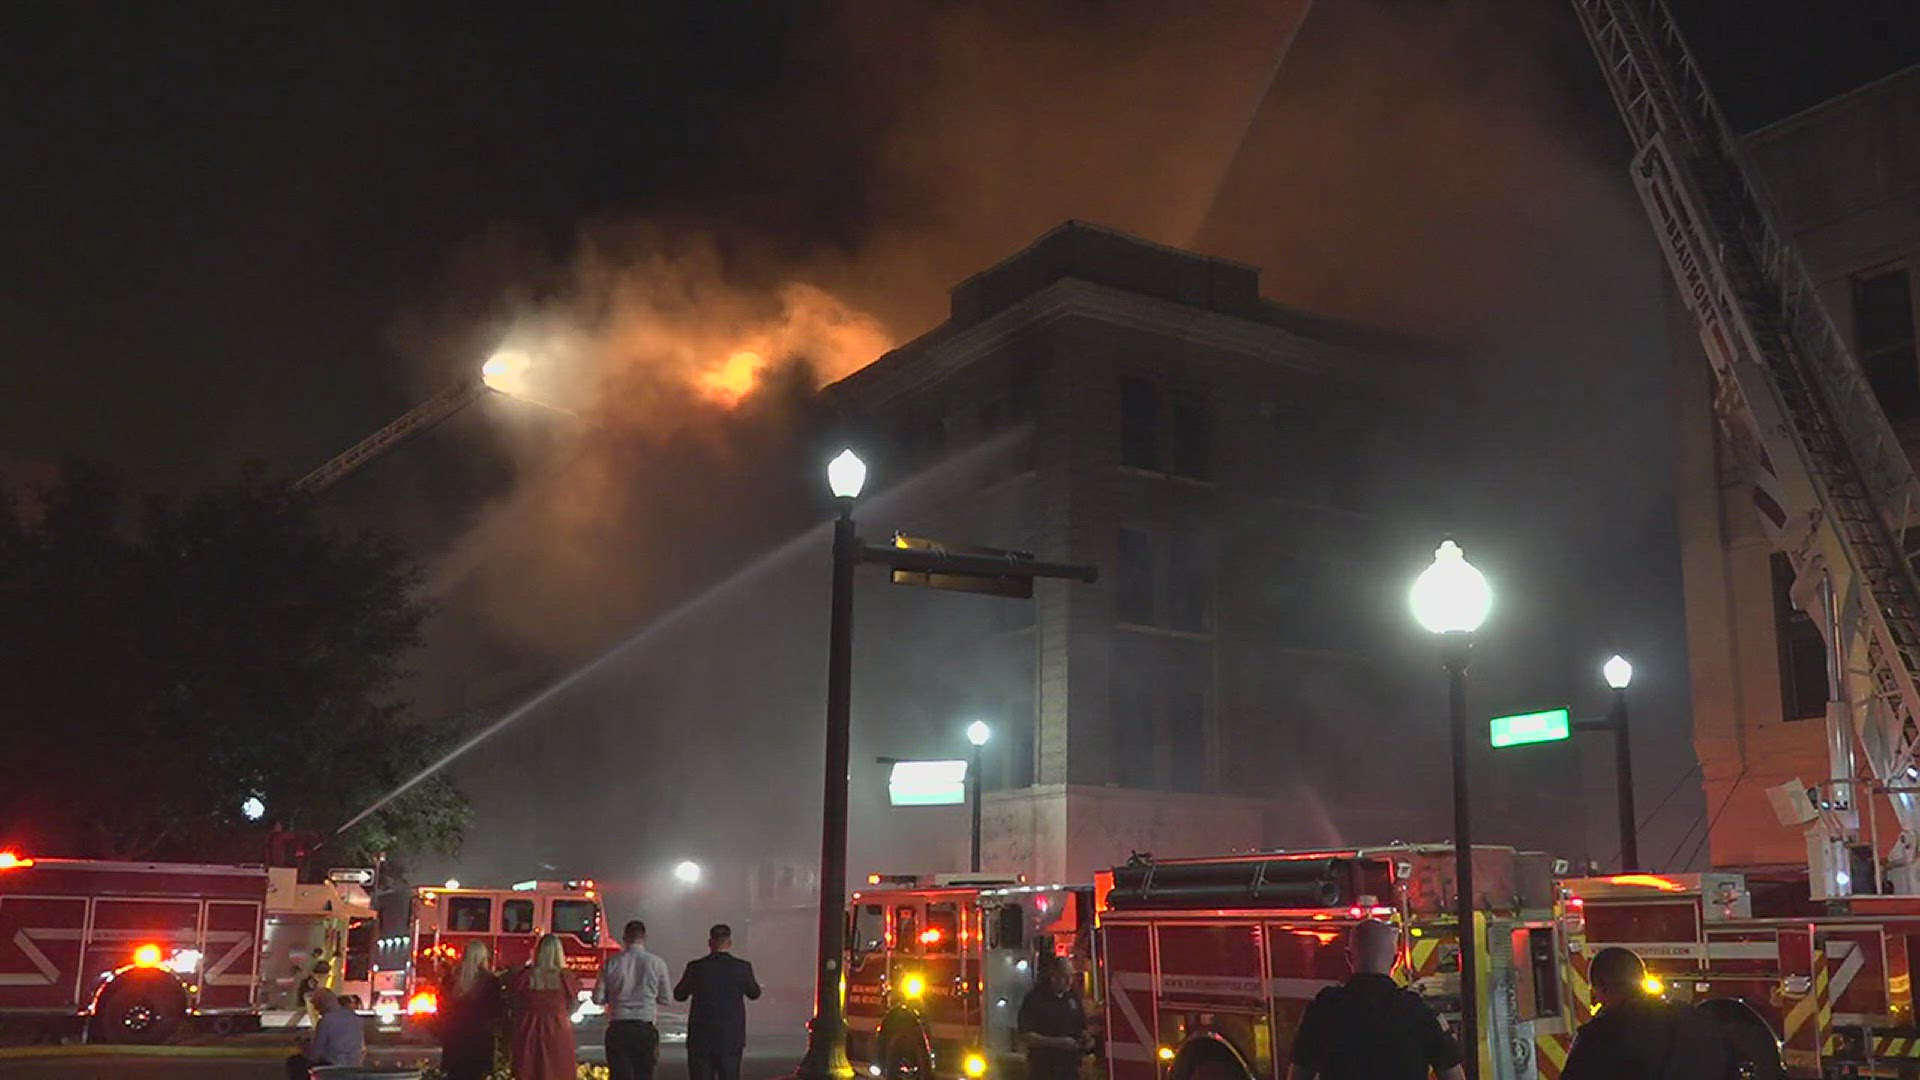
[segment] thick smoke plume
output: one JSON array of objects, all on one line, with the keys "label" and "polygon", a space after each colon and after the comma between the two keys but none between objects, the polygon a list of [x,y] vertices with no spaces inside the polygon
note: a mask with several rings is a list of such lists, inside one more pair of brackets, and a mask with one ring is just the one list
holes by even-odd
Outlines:
[{"label": "thick smoke plume", "polygon": [[[510,419],[514,483],[440,567],[446,647],[497,675],[460,688],[459,699],[485,705],[728,573],[818,519],[812,390],[939,321],[947,288],[1073,217],[1262,266],[1266,295],[1283,303],[1449,341],[1459,408],[1424,420],[1438,446],[1369,462],[1406,562],[1368,567],[1370,595],[1412,576],[1438,530],[1452,529],[1505,588],[1475,671],[1488,709],[1567,693],[1606,641],[1666,658],[1646,665],[1650,714],[1686,715],[1672,547],[1669,394],[1659,268],[1624,183],[1610,115],[1569,13],[1534,2],[1387,2],[896,5],[847,2],[791,43],[786,72],[760,114],[735,133],[761,194],[716,206],[697,197],[585,224],[561,259],[534,258],[490,315],[528,361],[529,394],[579,414],[580,421]],[[620,700],[527,722],[591,755],[529,756],[529,735],[467,765],[480,791],[481,831],[504,866],[534,847],[611,877],[633,856],[629,838],[602,831],[552,843],[527,805],[632,779],[634,746],[660,755],[642,794],[579,796],[567,821],[634,820],[646,808],[704,798],[682,767],[707,755],[727,762],[739,800],[672,826],[719,844],[760,836],[768,854],[807,863],[812,797],[789,781],[818,774],[810,725],[817,715],[818,607],[781,608],[770,591],[757,606],[735,597],[742,624],[675,646],[676,672],[655,663],[609,692]],[[1439,746],[1429,711],[1355,721],[1353,699],[1331,689],[1302,701],[1296,731],[1334,724],[1415,757]],[[705,703],[698,679],[734,678],[687,659],[730,652],[749,654],[755,723],[687,724]],[[1646,783],[1656,795],[1690,763],[1683,724],[1649,735]],[[1391,759],[1341,778],[1345,805],[1402,775]],[[1555,792],[1500,782],[1517,818]],[[1491,836],[1571,850],[1585,837]],[[1395,834],[1413,839],[1444,831],[1438,816]],[[1407,641],[1407,671],[1426,672],[1421,642]],[[782,624],[768,640],[741,635],[758,619]],[[750,799],[760,784],[805,810]],[[791,573],[823,574],[814,550]],[[1313,838],[1341,826],[1316,813]]]}]

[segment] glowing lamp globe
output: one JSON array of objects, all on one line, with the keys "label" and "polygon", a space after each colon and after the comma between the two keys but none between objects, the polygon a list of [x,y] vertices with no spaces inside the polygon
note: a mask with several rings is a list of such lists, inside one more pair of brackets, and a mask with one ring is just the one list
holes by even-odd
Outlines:
[{"label": "glowing lamp globe", "polygon": [[1604,679],[1609,687],[1615,690],[1626,690],[1630,684],[1633,672],[1632,664],[1623,657],[1616,654],[1606,661],[1602,670]]},{"label": "glowing lamp globe", "polygon": [[867,470],[863,461],[850,449],[845,449],[830,462],[827,469],[830,488],[836,497],[844,499],[857,498],[864,486]]},{"label": "glowing lamp globe", "polygon": [[969,742],[976,747],[985,745],[989,740],[991,733],[990,727],[982,721],[976,720],[969,724],[966,729],[966,736]]},{"label": "glowing lamp globe", "polygon": [[702,869],[698,863],[690,860],[683,860],[674,867],[673,874],[676,880],[685,885],[691,886],[698,883],[702,875]]},{"label": "glowing lamp globe", "polygon": [[1415,619],[1429,631],[1436,634],[1474,632],[1483,623],[1491,608],[1491,592],[1484,575],[1465,560],[1463,552],[1453,540],[1445,540],[1436,551],[1434,562],[1416,578],[1409,598]]},{"label": "glowing lamp globe", "polygon": [[245,799],[241,805],[241,812],[247,821],[260,821],[264,816],[266,808],[263,799],[257,795],[252,795]]}]

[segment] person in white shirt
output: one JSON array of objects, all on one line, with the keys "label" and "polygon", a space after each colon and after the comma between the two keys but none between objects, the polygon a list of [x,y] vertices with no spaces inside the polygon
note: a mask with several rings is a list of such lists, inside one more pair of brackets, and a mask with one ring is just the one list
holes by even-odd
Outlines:
[{"label": "person in white shirt", "polygon": [[659,1034],[656,1026],[657,1006],[671,1003],[669,969],[663,959],[645,949],[646,926],[638,919],[628,921],[623,928],[623,951],[606,960],[592,993],[592,1001],[605,1006],[608,1023],[604,1041],[610,1080],[651,1080],[658,1060]]},{"label": "person in white shirt", "polygon": [[311,992],[310,1002],[319,1015],[312,1033],[300,1052],[286,1059],[286,1069],[289,1080],[308,1080],[311,1068],[326,1065],[359,1067],[364,1063],[366,1051],[363,1020],[354,1010],[344,1007],[330,990],[322,988]]}]

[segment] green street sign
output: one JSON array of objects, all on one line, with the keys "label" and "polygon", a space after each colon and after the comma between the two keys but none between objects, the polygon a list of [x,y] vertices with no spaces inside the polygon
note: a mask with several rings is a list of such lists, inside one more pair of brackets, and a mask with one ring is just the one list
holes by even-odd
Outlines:
[{"label": "green street sign", "polygon": [[1564,707],[1550,710],[1492,718],[1490,725],[1492,746],[1496,748],[1569,739],[1571,730],[1569,710]]}]

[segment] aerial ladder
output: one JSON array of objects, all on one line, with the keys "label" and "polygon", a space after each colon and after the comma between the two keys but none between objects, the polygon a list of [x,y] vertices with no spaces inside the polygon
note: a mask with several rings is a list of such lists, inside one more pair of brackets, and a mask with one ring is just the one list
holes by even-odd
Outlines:
[{"label": "aerial ladder", "polygon": [[482,379],[459,379],[294,482],[292,489],[313,495],[323,491],[410,438],[436,425],[461,410],[484,394],[488,387]]},{"label": "aerial ladder", "polygon": [[[1792,820],[1806,824],[1812,894],[1833,899],[1860,892],[1920,893],[1920,793],[1916,717],[1920,710],[1920,489],[1912,465],[1765,196],[1663,0],[1571,0],[1634,145],[1632,175],[1712,367],[1716,411],[1728,442],[1752,472],[1754,500],[1768,537],[1794,568],[1793,602],[1823,628],[1829,652],[1828,777],[1805,791],[1771,791],[1778,812],[1787,799],[1798,799]],[[1857,881],[1852,854],[1859,841],[1860,807],[1877,793],[1889,798],[1901,830],[1881,881]],[[1860,786],[1855,745],[1863,755],[1871,780]],[[1871,864],[1876,880],[1884,873],[1876,851]]]}]

